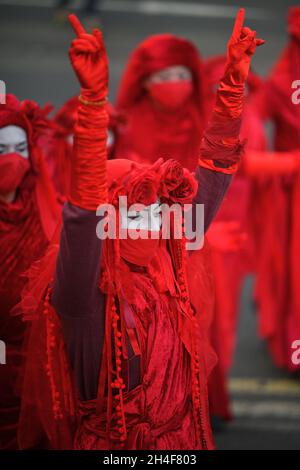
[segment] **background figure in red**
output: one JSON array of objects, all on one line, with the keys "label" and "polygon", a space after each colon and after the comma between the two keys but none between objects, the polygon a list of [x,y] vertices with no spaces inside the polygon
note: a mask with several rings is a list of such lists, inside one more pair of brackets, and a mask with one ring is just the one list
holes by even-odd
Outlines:
[{"label": "background figure in red", "polygon": [[[300,275],[299,268],[300,246],[300,180],[298,174],[289,176],[272,178],[268,199],[264,200],[266,217],[264,221],[263,230],[264,235],[261,248],[263,256],[260,261],[256,294],[259,310],[259,330],[262,337],[267,339],[272,357],[276,365],[292,371],[300,367],[292,363],[292,342],[300,337]],[[293,87],[294,82],[300,79],[300,7],[295,7],[290,9],[288,18],[289,42],[275,66],[266,83],[264,91],[263,111],[266,119],[270,119],[274,126],[273,148],[279,152],[300,152],[300,105],[293,97],[296,91]]]},{"label": "background figure in red", "polygon": [[[61,199],[65,201],[70,189],[70,181],[71,161],[73,149],[74,127],[77,117],[77,113],[79,102],[78,97],[74,96],[65,102],[63,106],[57,111],[54,117],[55,128],[55,132],[52,133],[51,144],[46,147],[46,151],[47,163],[49,167],[52,180],[55,187]],[[107,144],[108,158],[113,158],[120,129],[124,124],[124,119],[122,115],[115,110],[111,103],[107,103],[107,110],[109,118],[109,123],[107,139]]]},{"label": "background figure in red", "polygon": [[[210,231],[216,231],[223,241],[217,242],[215,233],[211,233],[212,243],[212,256],[215,274],[216,292],[216,313],[220,330],[220,339],[222,343],[222,355],[220,359],[223,368],[227,373],[231,365],[234,349],[237,324],[237,312],[242,280],[246,274],[254,270],[253,250],[254,244],[251,235],[251,213],[253,209],[252,192],[252,181],[245,172],[242,159],[240,168],[234,178],[215,222],[219,224],[215,229],[213,224]],[[256,96],[260,89],[262,82],[256,74],[250,70],[246,86],[246,94],[241,133],[242,138],[246,140],[245,152],[252,150],[262,151],[266,150],[266,139],[262,117],[256,110]],[[215,98],[215,91],[223,72],[226,60],[225,56],[220,56],[207,60],[206,65],[206,75],[209,81],[211,94],[211,107]],[[229,240],[228,251],[227,251],[223,240]]]},{"label": "background figure in red", "polygon": [[[211,415],[227,420],[231,418],[227,386],[227,375],[233,359],[238,319],[239,300],[243,278],[248,273],[253,270],[253,241],[250,235],[250,225],[252,206],[252,182],[244,172],[243,161],[231,184],[223,204],[217,216],[208,233],[208,240],[211,246],[211,259],[215,290],[215,306],[212,327],[212,344],[218,356],[219,361],[210,378],[209,386]],[[241,131],[242,138],[247,139],[246,149],[265,150],[266,142],[262,119],[257,113],[254,105],[256,93],[261,85],[261,80],[250,70],[246,85],[246,94]],[[206,76],[209,82],[210,98],[210,103],[212,107],[215,100],[215,94],[225,66],[226,56],[217,56],[207,60],[205,64]]]},{"label": "background figure in red", "polygon": [[79,97],[75,96],[66,101],[62,107],[57,111],[54,117],[54,121],[57,126],[57,130],[53,139],[51,151],[48,156],[47,161],[50,166],[52,179],[57,191],[62,198],[64,198],[69,194],[70,186],[70,169],[73,146],[74,124],[77,118],[78,98]]},{"label": "background figure in red", "polygon": [[170,34],[163,34],[150,37],[141,43],[132,53],[121,81],[116,104],[117,109],[125,112],[127,119],[127,125],[120,134],[115,151],[118,157],[132,158],[132,153],[139,155],[141,161],[151,163],[159,157],[166,159],[171,156],[188,169],[194,170],[199,154],[200,146],[205,120],[204,98],[205,92],[203,66],[199,53],[193,44],[187,40]]},{"label": "background figure in red", "polygon": [[52,235],[59,214],[56,200],[42,155],[37,143],[45,126],[47,125],[43,111],[33,101],[25,101],[21,103],[12,95],[7,95],[6,104],[0,104],[0,339],[6,343],[6,364],[0,367],[0,449],[17,449],[16,433],[19,411],[19,401],[17,389],[21,363],[21,348],[24,335],[24,324],[19,317],[11,315],[11,310],[20,300],[20,294],[25,282],[22,273],[29,268],[32,262],[43,254]]}]

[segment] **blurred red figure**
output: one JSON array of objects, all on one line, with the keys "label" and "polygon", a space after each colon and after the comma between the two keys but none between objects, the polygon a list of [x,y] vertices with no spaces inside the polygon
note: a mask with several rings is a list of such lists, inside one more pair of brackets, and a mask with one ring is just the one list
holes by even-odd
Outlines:
[{"label": "blurred red figure", "polygon": [[49,159],[49,163],[51,168],[52,178],[57,191],[63,198],[69,193],[70,187],[70,169],[73,144],[74,126],[77,116],[77,109],[79,104],[78,97],[76,96],[66,101],[60,109],[56,113],[54,117],[54,121],[57,126],[57,128],[53,142],[53,148]]},{"label": "blurred red figure", "polygon": [[118,157],[132,158],[132,154],[140,155],[140,161],[151,163],[159,157],[167,158],[171,157],[179,161],[182,165],[191,170],[195,169],[200,149],[200,144],[205,122],[205,113],[204,104],[205,90],[203,65],[199,53],[193,44],[187,40],[168,34],[163,34],[150,37],[141,43],[132,53],[121,81],[116,104],[117,109],[125,112],[127,119],[127,125],[120,134],[116,147],[116,153]]},{"label": "blurred red figure", "polygon": [[[278,176],[272,178],[269,196],[264,202],[266,216],[263,229],[264,237],[262,241],[260,265],[256,294],[259,310],[259,328],[261,336],[267,339],[272,357],[276,365],[292,371],[300,367],[292,363],[292,345],[293,341],[300,338],[300,274],[298,264],[300,253],[299,235],[300,231],[300,180],[298,175],[282,177]],[[289,10],[288,27],[290,38],[286,47],[270,75],[264,90],[263,110],[266,118],[271,120],[274,125],[274,150],[278,152],[292,152],[296,155],[300,150],[300,104],[297,104],[295,82],[300,79],[300,7],[294,7]]]},{"label": "blurred red figure", "polygon": [[20,318],[12,315],[11,310],[20,300],[20,294],[26,280],[22,275],[36,259],[43,254],[53,233],[58,216],[58,211],[56,197],[52,187],[42,153],[37,143],[41,137],[47,124],[44,111],[40,109],[36,103],[28,100],[20,103],[14,95],[7,95],[6,104],[0,104],[0,293],[0,339],[6,343],[6,364],[0,366],[0,449],[17,449],[16,435],[19,412],[19,400],[17,388],[21,365],[21,348],[25,331],[24,324]]},{"label": "blurred red figure", "polygon": [[[215,306],[212,327],[212,344],[218,356],[219,361],[210,378],[209,388],[210,398],[210,409],[213,416],[227,420],[231,419],[231,414],[226,379],[232,360],[235,345],[240,291],[243,279],[247,272],[253,270],[253,241],[250,235],[250,225],[252,206],[252,183],[245,173],[242,163],[232,182],[222,206],[208,233],[208,237],[211,247],[211,257],[215,291]],[[253,149],[262,151],[266,149],[266,140],[261,116],[255,111],[255,97],[262,84],[260,78],[250,70],[246,86],[246,94],[241,131],[242,138],[248,138],[246,149]],[[209,84],[211,107],[215,100],[215,94],[225,66],[226,56],[217,56],[207,60],[205,66],[206,74]]]},{"label": "blurred red figure", "polygon": [[[217,227],[212,226],[207,236],[212,239],[212,256],[214,268],[216,289],[216,320],[220,329],[219,333],[222,346],[222,354],[220,358],[220,364],[226,373],[231,366],[234,349],[237,323],[237,312],[240,292],[242,281],[245,275],[254,270],[254,242],[251,236],[252,229],[251,224],[254,204],[252,188],[253,181],[247,175],[242,163],[234,178],[216,220]],[[265,151],[267,146],[262,117],[256,110],[256,97],[262,85],[262,81],[254,72],[250,70],[246,86],[246,94],[241,131],[242,138],[246,140],[246,150]],[[218,56],[207,60],[206,65],[206,75],[209,81],[211,95],[211,107],[215,99],[215,91],[222,75],[226,60],[226,56]],[[222,241],[221,249],[215,233],[228,242],[228,250]]]}]

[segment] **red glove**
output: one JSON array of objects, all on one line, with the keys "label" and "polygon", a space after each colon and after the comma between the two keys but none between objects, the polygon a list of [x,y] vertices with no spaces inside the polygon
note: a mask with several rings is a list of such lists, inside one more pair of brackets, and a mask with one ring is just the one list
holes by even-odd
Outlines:
[{"label": "red glove", "polygon": [[81,85],[81,96],[86,103],[81,102],[78,111],[77,121],[74,128],[74,146],[71,170],[71,185],[69,199],[71,203],[85,209],[94,211],[101,204],[107,202],[107,191],[106,168],[107,155],[106,144],[107,138],[108,116],[105,105],[101,101],[107,96],[108,84],[108,62],[101,34],[98,30],[94,30],[93,35],[87,34],[75,15],[70,15],[69,19],[79,39],[73,40],[69,55],[72,65]]},{"label": "red glove", "polygon": [[227,62],[225,66],[225,71],[218,90],[215,111],[222,115],[229,115],[233,117],[241,116],[243,104],[244,86],[248,76],[250,66],[251,58],[254,53],[257,46],[264,44],[265,41],[256,38],[256,32],[247,27],[243,27],[245,11],[242,7],[238,12],[231,37],[227,46]]},{"label": "red glove", "polygon": [[240,9],[237,15],[232,35],[228,43],[227,50],[227,60],[225,68],[225,72],[217,92],[216,102],[212,117],[203,137],[201,145],[199,165],[212,170],[230,174],[235,172],[243,150],[243,146],[239,139],[242,112],[243,108],[244,86],[247,79],[250,66],[251,58],[255,51],[256,47],[264,43],[262,39],[256,39],[256,32],[243,26],[245,13],[244,9]]},{"label": "red glove", "polygon": [[92,34],[87,34],[77,17],[73,14],[68,16],[77,38],[72,41],[69,53],[70,60],[81,86],[81,94],[84,99],[91,101],[97,101],[106,99],[108,92],[108,61],[103,40],[102,34],[98,29],[94,29]]}]

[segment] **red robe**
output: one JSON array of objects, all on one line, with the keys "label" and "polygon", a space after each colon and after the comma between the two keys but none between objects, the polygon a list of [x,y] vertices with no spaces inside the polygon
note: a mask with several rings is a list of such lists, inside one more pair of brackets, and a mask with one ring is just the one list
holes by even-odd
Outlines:
[{"label": "red robe", "polygon": [[[256,294],[259,310],[259,330],[262,337],[267,339],[272,358],[277,366],[293,371],[300,368],[291,361],[293,351],[291,347],[293,341],[300,338],[299,268],[298,263],[300,252],[299,234],[300,216],[300,180],[298,176],[278,177],[270,179],[268,193],[264,201],[266,218],[264,222],[264,237],[261,243],[261,256]],[[300,38],[292,36],[289,43],[274,68],[266,84],[264,96],[264,107],[265,117],[274,123],[274,150],[279,151],[300,151],[300,105],[292,103],[292,83],[300,78]]]},{"label": "red robe", "polygon": [[[210,378],[210,406],[212,414],[227,420],[231,418],[231,414],[227,384],[227,375],[232,363],[236,338],[237,324],[240,293],[243,279],[247,272],[253,270],[253,241],[249,222],[252,200],[252,182],[244,173],[242,167],[234,177],[234,178],[214,223],[208,233],[208,237],[211,241],[211,258],[215,289],[215,308],[212,326],[212,344],[218,356],[219,361]],[[248,138],[247,149],[264,150],[266,143],[262,120],[255,110],[254,102],[255,94],[261,83],[258,77],[250,72],[248,80],[248,95],[246,99],[241,130],[242,139]],[[215,97],[214,92],[223,72],[226,60],[225,56],[218,56],[207,60],[206,65],[206,75],[209,81],[211,92],[210,96],[211,106],[213,106]],[[216,236],[224,241],[216,240]],[[228,247],[224,246],[228,242]],[[235,243],[235,248],[231,245]]]}]

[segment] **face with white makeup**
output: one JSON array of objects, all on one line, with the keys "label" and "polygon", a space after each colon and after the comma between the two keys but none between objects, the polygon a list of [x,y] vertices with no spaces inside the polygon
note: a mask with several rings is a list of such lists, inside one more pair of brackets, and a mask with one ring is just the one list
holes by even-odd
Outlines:
[{"label": "face with white makeup", "polygon": [[183,81],[192,80],[192,73],[188,67],[181,65],[173,65],[175,66],[170,66],[153,73],[149,76],[145,83],[146,88],[150,85],[154,83],[171,82],[176,82]]},{"label": "face with white makeup", "polygon": [[13,153],[17,153],[25,158],[29,158],[28,146],[27,135],[25,130],[18,126],[12,125],[8,125],[0,129],[0,156]]},{"label": "face with white makeup", "polygon": [[0,172],[1,176],[0,181],[0,199],[9,204],[15,200],[17,189],[30,167],[29,156],[28,141],[26,131],[21,127],[14,125],[8,125],[0,128]]},{"label": "face with white makeup", "polygon": [[192,73],[187,67],[180,65],[174,65],[155,72],[149,76],[145,82],[145,87],[154,103],[165,110],[178,110],[186,103],[193,93],[193,86]]},{"label": "face with white makeup", "polygon": [[159,232],[161,227],[161,207],[158,199],[155,203],[148,206],[144,206],[140,211],[137,204],[136,210],[130,210],[135,209],[134,206],[130,207],[128,211],[121,211],[121,228],[123,229],[142,230],[154,232]]}]

